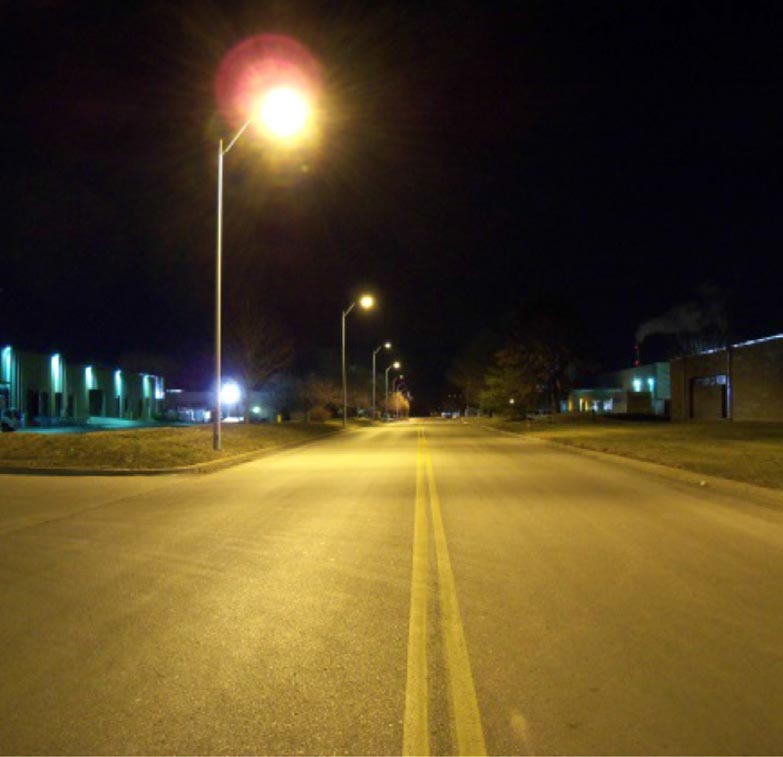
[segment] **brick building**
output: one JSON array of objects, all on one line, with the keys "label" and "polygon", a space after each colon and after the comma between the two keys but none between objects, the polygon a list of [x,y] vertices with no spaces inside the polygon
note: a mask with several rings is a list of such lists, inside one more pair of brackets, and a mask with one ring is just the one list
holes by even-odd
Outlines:
[{"label": "brick building", "polygon": [[671,412],[673,420],[690,420],[729,419],[745,421],[783,421],[783,334],[743,342],[720,349],[671,360],[671,387],[672,391]]}]

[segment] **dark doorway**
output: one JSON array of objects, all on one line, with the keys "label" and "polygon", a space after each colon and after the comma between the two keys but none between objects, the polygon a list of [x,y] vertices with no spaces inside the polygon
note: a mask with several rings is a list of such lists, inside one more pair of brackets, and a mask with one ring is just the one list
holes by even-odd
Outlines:
[{"label": "dark doorway", "polygon": [[104,411],[103,409],[104,401],[103,390],[97,389],[90,389],[88,398],[89,414],[91,416],[102,416]]},{"label": "dark doorway", "polygon": [[35,417],[39,416],[39,395],[37,391],[33,389],[27,389],[25,410],[29,424],[32,423]]},{"label": "dark doorway", "polygon": [[722,377],[712,376],[691,379],[691,418],[698,420],[712,420],[725,419],[727,415],[727,397],[726,384],[722,382]]}]

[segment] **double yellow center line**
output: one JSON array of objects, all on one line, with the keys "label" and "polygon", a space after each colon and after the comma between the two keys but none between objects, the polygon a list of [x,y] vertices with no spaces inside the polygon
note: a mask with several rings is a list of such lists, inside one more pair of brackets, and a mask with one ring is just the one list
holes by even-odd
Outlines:
[{"label": "double yellow center line", "polygon": [[410,618],[409,623],[407,678],[403,742],[403,755],[429,755],[427,632],[427,597],[429,534],[427,511],[428,499],[436,557],[442,638],[450,693],[451,713],[454,718],[458,755],[487,755],[480,716],[441,513],[440,503],[429,448],[422,429],[418,430],[418,444]]}]

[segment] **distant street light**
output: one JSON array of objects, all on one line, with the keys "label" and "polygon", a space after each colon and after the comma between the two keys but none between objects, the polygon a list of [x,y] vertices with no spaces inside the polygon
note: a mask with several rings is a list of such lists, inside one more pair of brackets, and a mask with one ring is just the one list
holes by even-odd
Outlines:
[{"label": "distant street light", "polygon": [[387,341],[375,349],[372,354],[372,418],[375,422],[376,414],[376,357],[379,351],[383,349],[391,349],[392,343]]},{"label": "distant street light", "polygon": [[227,407],[228,416],[231,416],[231,408],[236,406],[239,402],[241,398],[241,391],[239,386],[234,380],[223,382],[220,394],[221,398],[221,404]]},{"label": "distant street light", "polygon": [[384,413],[385,417],[388,417],[388,403],[389,399],[388,382],[388,376],[389,372],[393,367],[396,371],[401,367],[401,363],[399,361],[395,361],[385,369],[385,394]]},{"label": "distant street light", "polygon": [[223,384],[221,391],[221,398],[222,402],[228,405],[234,405],[238,403],[241,396],[241,392],[237,383],[233,381],[230,381]]},{"label": "distant street light", "polygon": [[213,449],[218,452],[222,449],[221,426],[222,396],[221,374],[222,252],[223,180],[223,164],[224,158],[251,124],[256,121],[261,125],[267,136],[278,141],[289,142],[297,137],[304,129],[310,117],[310,106],[302,93],[292,87],[276,87],[268,89],[251,114],[225,148],[223,139],[219,140],[218,154],[217,201],[216,264],[215,289],[215,378],[216,408],[213,429]]},{"label": "distant street light", "polygon": [[[342,374],[343,396],[343,427],[347,427],[347,379],[346,356],[346,319],[348,315],[357,304],[355,300],[346,310],[342,311]],[[361,308],[365,310],[368,310],[374,307],[375,301],[373,296],[365,294],[357,301]]]}]

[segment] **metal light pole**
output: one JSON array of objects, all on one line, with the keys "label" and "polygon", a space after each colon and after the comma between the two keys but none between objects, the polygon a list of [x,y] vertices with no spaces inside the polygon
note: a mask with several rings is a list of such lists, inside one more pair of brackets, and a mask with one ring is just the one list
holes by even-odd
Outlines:
[{"label": "metal light pole", "polygon": [[389,372],[392,368],[399,369],[401,365],[398,361],[396,361],[389,365],[385,370],[385,390],[384,411],[384,415],[388,417],[388,402],[389,398],[388,385],[388,378]]},{"label": "metal light pole", "polygon": [[217,206],[216,257],[215,288],[215,356],[216,392],[215,415],[213,426],[213,450],[218,451],[222,450],[221,425],[221,362],[222,306],[222,227],[223,205],[223,167],[224,157],[232,148],[253,120],[251,116],[244,124],[225,148],[223,139],[219,140],[218,151]]},{"label": "metal light pole", "polygon": [[[342,311],[342,377],[343,399],[343,428],[347,427],[347,379],[346,356],[346,318],[356,305],[356,300],[347,309]],[[374,306],[374,298],[370,295],[363,295],[357,302],[363,309],[368,310]]]},{"label": "metal light pole", "polygon": [[343,427],[347,427],[347,380],[346,357],[346,317],[356,305],[354,301],[346,310],[342,311],[342,377],[343,399]]},{"label": "metal light pole", "polygon": [[387,342],[377,347],[372,354],[372,418],[374,423],[376,417],[376,356],[381,349],[391,349],[392,345],[391,342]]}]

